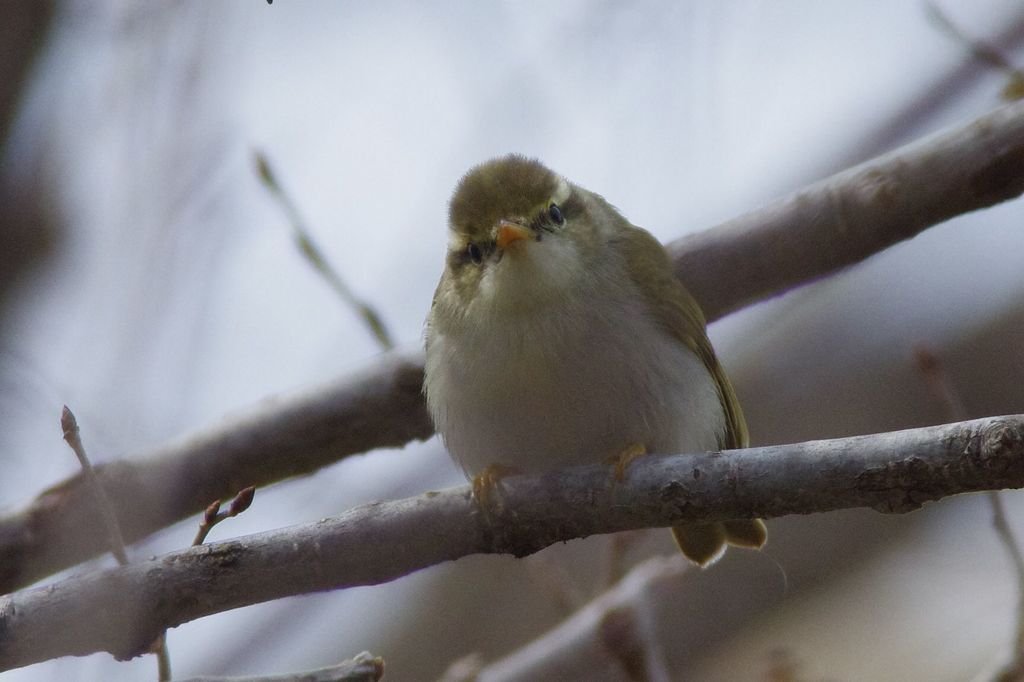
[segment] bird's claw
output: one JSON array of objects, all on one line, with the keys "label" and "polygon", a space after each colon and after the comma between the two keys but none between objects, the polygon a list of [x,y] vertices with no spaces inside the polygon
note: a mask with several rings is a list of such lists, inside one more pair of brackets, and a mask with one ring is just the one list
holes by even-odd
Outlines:
[{"label": "bird's claw", "polygon": [[638,458],[647,454],[647,448],[641,443],[634,443],[629,446],[617,454],[612,456],[605,460],[606,464],[614,465],[614,478],[616,482],[620,482],[624,480],[626,470],[631,463]]},{"label": "bird's claw", "polygon": [[493,463],[488,465],[472,479],[473,496],[480,507],[486,510],[490,505],[493,497],[502,479],[508,476],[517,475],[522,473],[519,469],[498,463]]}]

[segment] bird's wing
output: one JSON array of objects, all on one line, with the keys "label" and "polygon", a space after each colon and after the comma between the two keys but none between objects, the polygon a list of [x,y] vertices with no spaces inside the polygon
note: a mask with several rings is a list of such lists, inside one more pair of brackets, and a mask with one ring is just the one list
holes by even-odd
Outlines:
[{"label": "bird's wing", "polygon": [[[616,237],[613,246],[623,255],[634,282],[643,294],[650,309],[660,323],[699,357],[715,381],[726,418],[726,433],[720,447],[727,449],[747,447],[749,440],[746,422],[733,388],[716,356],[706,333],[706,322],[699,305],[673,274],[667,252],[657,239],[644,230],[626,224],[627,237]],[[646,273],[642,282],[634,273]]]}]

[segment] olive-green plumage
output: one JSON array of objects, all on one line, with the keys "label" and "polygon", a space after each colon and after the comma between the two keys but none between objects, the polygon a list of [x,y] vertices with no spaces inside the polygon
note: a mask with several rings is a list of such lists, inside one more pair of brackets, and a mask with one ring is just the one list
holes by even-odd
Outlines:
[{"label": "olive-green plumage", "polygon": [[[653,236],[631,224],[600,196],[572,184],[534,160],[512,155],[481,164],[462,178],[451,200],[449,253],[427,325],[426,395],[435,423],[454,459],[474,476],[493,464],[525,471],[543,470],[606,458],[638,445],[650,453],[746,447],[748,439],[744,418],[731,385],[709,342],[701,309],[673,275],[667,252]],[[672,529],[684,555],[704,566],[719,556],[726,543],[759,548],[766,538],[761,520],[738,520],[725,523],[690,524]]]},{"label": "olive-green plumage", "polygon": [[[698,304],[672,273],[669,258],[663,246],[646,231],[627,225],[622,228],[629,237],[613,240],[611,246],[620,250],[629,264],[629,272],[646,274],[633,280],[644,294],[647,304],[661,324],[698,356],[715,381],[726,422],[726,428],[718,445],[722,450],[749,447],[749,436],[745,420],[733,388],[715,354],[707,335],[705,318]],[[682,552],[701,567],[715,560],[727,544],[756,549],[762,547],[767,537],[763,521],[754,519],[716,523],[690,524],[673,527],[673,534]]]},{"label": "olive-green plumage", "polygon": [[504,158],[500,164],[484,164],[465,176],[454,193],[449,206],[449,219],[452,229],[463,234],[483,237],[500,219],[522,218],[531,217],[547,208],[547,204],[557,187],[556,177],[539,163],[521,156],[510,156]]}]

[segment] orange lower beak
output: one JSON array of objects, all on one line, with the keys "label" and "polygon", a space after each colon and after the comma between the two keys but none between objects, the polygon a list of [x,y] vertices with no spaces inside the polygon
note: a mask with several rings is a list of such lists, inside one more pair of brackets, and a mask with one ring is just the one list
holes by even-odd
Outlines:
[{"label": "orange lower beak", "polygon": [[531,230],[514,223],[503,220],[500,221],[496,241],[498,248],[505,249],[510,244],[516,241],[530,239],[534,236]]}]

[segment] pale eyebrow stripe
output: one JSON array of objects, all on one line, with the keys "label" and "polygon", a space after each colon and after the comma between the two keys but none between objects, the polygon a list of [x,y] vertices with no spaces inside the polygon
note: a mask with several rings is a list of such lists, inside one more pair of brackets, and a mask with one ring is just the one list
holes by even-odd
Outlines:
[{"label": "pale eyebrow stripe", "polygon": [[560,204],[568,198],[571,193],[571,188],[569,183],[562,177],[558,175],[558,181],[556,189],[552,197],[552,201],[557,204]]}]

